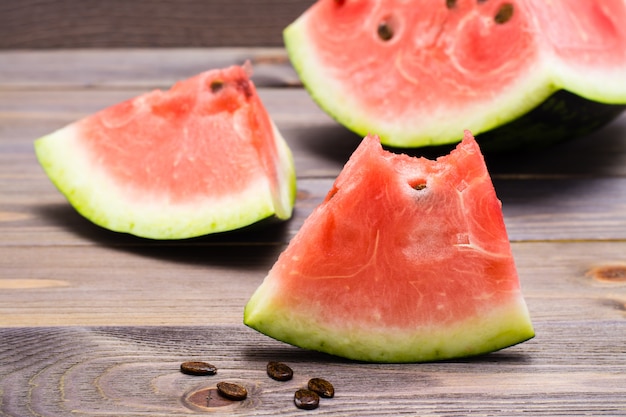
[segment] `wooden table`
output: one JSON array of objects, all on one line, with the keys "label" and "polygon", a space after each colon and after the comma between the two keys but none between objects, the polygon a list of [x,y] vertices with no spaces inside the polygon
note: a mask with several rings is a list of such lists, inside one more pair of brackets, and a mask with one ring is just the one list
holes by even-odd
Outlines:
[{"label": "wooden table", "polygon": [[[322,199],[360,138],[338,125],[310,100],[280,48],[242,49],[69,50],[0,52],[0,416],[173,416],[197,414],[224,415],[303,415],[292,403],[293,392],[314,375],[332,380],[338,393],[310,414],[349,416],[448,415],[626,415],[626,116],[587,138],[532,153],[488,157],[488,162],[503,209],[524,292],[538,334],[531,341],[483,357],[426,364],[385,365],[356,363],[280,344],[242,325],[242,307],[305,218]],[[278,227],[182,242],[151,242],[102,230],[79,216],[47,179],[33,153],[33,140],[87,114],[153,88],[168,88],[173,82],[209,68],[246,61],[251,60],[262,99],[294,152],[298,178],[298,197],[294,219]],[[249,400],[212,409],[198,408],[189,397],[220,380],[239,381],[250,390]],[[179,372],[180,362],[193,359],[209,360],[220,369],[215,377],[191,377]],[[266,377],[265,366],[270,359],[289,363],[296,373],[293,381],[281,384]]]}]

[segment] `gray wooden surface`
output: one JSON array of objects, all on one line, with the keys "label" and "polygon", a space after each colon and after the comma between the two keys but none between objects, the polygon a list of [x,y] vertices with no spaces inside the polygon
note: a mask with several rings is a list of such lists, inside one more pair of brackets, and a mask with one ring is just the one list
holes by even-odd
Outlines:
[{"label": "gray wooden surface", "polygon": [[[513,155],[486,156],[503,209],[522,285],[538,335],[529,342],[483,357],[429,364],[381,365],[355,363],[286,346],[246,328],[242,323],[243,305],[311,210],[320,202],[360,138],[341,127],[315,105],[300,85],[281,48],[164,49],[0,51],[0,416],[10,416],[224,415],[303,415],[292,405],[293,392],[314,375],[333,381],[338,394],[310,414],[353,416],[442,415],[626,415],[626,116],[593,135],[545,150]],[[294,219],[284,225],[181,242],[151,242],[101,230],[76,214],[48,180],[35,159],[32,140],[94,111],[154,88],[164,88],[203,69],[251,60],[260,95],[293,151],[297,167],[298,197]],[[250,389],[250,400],[211,410],[194,408],[187,397],[224,379],[239,381]],[[189,377],[178,372],[179,363],[188,359],[206,359],[220,368],[216,378]],[[265,377],[264,368],[269,359],[288,362],[297,374],[292,382],[280,384]]]},{"label": "gray wooden surface", "polygon": [[281,30],[312,4],[314,0],[206,0],[109,0],[105,1],[91,0],[22,0],[0,2],[0,49],[126,47],[195,47],[282,46]]}]

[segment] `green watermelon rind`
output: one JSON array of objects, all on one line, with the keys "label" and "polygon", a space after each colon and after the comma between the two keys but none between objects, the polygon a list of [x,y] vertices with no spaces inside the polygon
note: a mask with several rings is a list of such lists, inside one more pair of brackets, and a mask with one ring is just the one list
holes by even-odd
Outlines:
[{"label": "green watermelon rind", "polygon": [[535,333],[531,323],[526,305],[522,297],[514,297],[499,306],[493,306],[489,311],[446,326],[441,324],[430,327],[416,328],[412,332],[406,329],[380,328],[355,329],[348,331],[344,328],[338,330],[331,327],[324,327],[307,316],[298,316],[292,309],[282,308],[280,300],[271,299],[272,290],[267,278],[249,300],[244,311],[244,324],[277,340],[302,348],[326,353],[349,359],[377,363],[410,363],[439,361],[449,359],[475,356],[500,350],[521,343],[534,337]]},{"label": "green watermelon rind", "polygon": [[35,153],[41,165],[51,181],[80,214],[95,224],[112,231],[130,234],[145,238],[162,240],[183,239],[239,229],[269,218],[281,221],[287,220],[292,216],[296,192],[296,181],[294,161],[290,149],[274,124],[273,133],[278,152],[278,163],[277,172],[278,190],[272,190],[269,178],[260,177],[243,192],[218,199],[208,197],[200,201],[195,201],[184,204],[171,204],[167,199],[141,195],[141,191],[124,190],[110,180],[107,174],[96,167],[91,158],[83,151],[74,125],[69,125],[34,141]]},{"label": "green watermelon rind", "polygon": [[[384,145],[401,148],[412,148],[453,144],[463,139],[457,132],[463,129],[470,129],[481,143],[481,134],[494,132],[498,137],[495,142],[491,133],[485,150],[505,151],[551,144],[590,133],[610,122],[626,108],[626,84],[609,80],[621,81],[624,75],[624,67],[604,74],[600,68],[595,74],[586,74],[567,67],[556,59],[545,58],[540,61],[545,67],[538,67],[509,89],[509,95],[496,98],[474,111],[456,111],[449,109],[418,127],[410,124],[404,125],[395,119],[384,123],[377,119],[375,115],[359,112],[360,104],[347,93],[342,93],[342,87],[324,74],[313,50],[305,46],[310,44],[307,38],[306,28],[307,12],[283,29],[283,40],[290,60],[303,85],[317,105],[342,125],[361,136],[371,133],[377,134]],[[576,119],[576,115],[587,116],[585,100],[597,109],[599,118],[589,123],[581,120],[570,129],[563,128],[554,135],[555,128],[545,131],[535,123],[538,114],[543,112],[542,105],[554,97],[561,101],[562,91],[578,97],[574,100],[562,101],[569,119],[563,120],[553,120],[551,126],[568,126],[569,120]],[[506,135],[510,129],[516,133],[514,139]],[[514,122],[511,129],[505,128]],[[604,104],[607,108],[598,110]],[[531,117],[525,116],[534,111]]]},{"label": "green watermelon rind", "polygon": [[517,119],[479,134],[476,138],[484,152],[508,152],[523,149],[535,149],[544,148],[564,141],[582,137],[600,129],[620,116],[626,109],[626,104],[609,104],[596,101],[588,100],[565,90],[559,90],[548,98],[542,103],[521,117]]}]

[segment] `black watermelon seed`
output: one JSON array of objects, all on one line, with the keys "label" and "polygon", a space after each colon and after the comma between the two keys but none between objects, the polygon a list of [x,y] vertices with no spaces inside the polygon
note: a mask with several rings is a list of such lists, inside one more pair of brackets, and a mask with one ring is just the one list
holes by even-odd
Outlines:
[{"label": "black watermelon seed", "polygon": [[384,41],[388,41],[392,38],[394,34],[392,29],[388,22],[384,21],[378,25],[377,32],[380,39]]},{"label": "black watermelon seed", "polygon": [[224,82],[220,80],[213,80],[210,84],[210,89],[212,93],[216,93],[220,91],[224,86]]},{"label": "black watermelon seed", "polygon": [[498,24],[503,24],[507,22],[511,19],[513,15],[514,9],[513,5],[510,3],[504,3],[500,8],[494,18],[494,21]]}]

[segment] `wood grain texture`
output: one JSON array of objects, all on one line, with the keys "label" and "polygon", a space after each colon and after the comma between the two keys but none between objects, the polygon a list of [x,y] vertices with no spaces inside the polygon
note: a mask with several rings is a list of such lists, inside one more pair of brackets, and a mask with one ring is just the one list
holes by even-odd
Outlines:
[{"label": "wood grain texture", "polygon": [[[108,241],[92,241],[91,246],[63,244],[1,246],[0,270],[2,274],[0,288],[0,326],[13,327],[56,325],[100,326],[105,325],[177,325],[241,324],[245,303],[262,280],[283,248],[284,244],[218,242],[216,238],[192,243],[132,243],[127,240],[109,238]],[[606,282],[593,277],[594,268],[611,265],[626,269],[626,242],[521,242],[512,245],[527,303],[535,322],[555,320],[612,321],[626,319],[626,282]]]},{"label": "wood grain texture", "polygon": [[[395,415],[505,415],[509,416],[602,415],[619,416],[626,412],[626,359],[622,347],[626,340],[626,323],[622,321],[607,322],[601,328],[584,321],[556,321],[537,325],[540,338],[506,350],[477,358],[428,364],[382,365],[351,362],[286,346],[240,326],[171,327],[96,327],[5,329],[0,331],[4,341],[0,353],[4,378],[0,382],[0,391],[5,395],[0,410],[6,416],[57,415],[129,415],[179,416],[205,412],[214,415],[302,415],[293,404],[293,393],[313,377],[324,377],[334,384],[337,393],[333,399],[324,399],[315,414],[351,416],[386,416],[391,404]],[[245,401],[212,410],[195,408],[185,400],[192,392],[215,386],[218,381],[236,382],[246,387],[250,393]],[[217,375],[209,377],[184,376],[179,370],[180,363],[187,360],[208,360],[219,368]],[[294,369],[294,379],[288,382],[273,381],[265,374],[265,366],[269,360],[284,361]]]},{"label": "wood grain texture", "polygon": [[179,0],[175,1],[153,0],[109,0],[105,2],[90,0],[24,0],[17,2],[0,2],[0,48],[19,48],[24,49],[41,48],[138,47],[195,47],[282,46],[282,30],[311,4],[314,0],[267,0],[260,4],[257,0],[239,0],[235,1],[221,0]]},{"label": "wood grain texture", "polygon": [[[626,178],[604,178],[591,180],[495,180],[495,186],[503,205],[504,218],[511,242],[566,240],[585,241],[624,241],[626,217]],[[6,201],[0,204],[0,225],[3,235],[0,246],[47,245],[65,245],[80,246],[107,243],[130,245],[146,244],[139,240],[107,231],[94,225],[76,213],[61,194],[47,180],[34,161],[29,161],[34,166],[32,177],[8,178],[0,187]],[[294,216],[288,223],[265,227],[257,227],[211,237],[203,238],[205,242],[264,242],[272,244],[284,244],[295,234],[311,211],[322,201],[334,181],[330,178],[310,178],[303,176],[298,181],[298,192]],[[303,159],[303,164],[312,162]],[[31,190],[31,194],[22,191]]]},{"label": "wood grain texture", "polygon": [[[472,359],[413,365],[381,365],[356,363],[283,345],[243,326],[242,309],[283,248],[323,198],[360,139],[322,112],[301,87],[281,48],[195,49],[0,51],[0,416],[62,416],[303,415],[293,404],[293,393],[315,375],[330,379],[338,393],[312,414],[351,416],[534,415],[539,416],[626,415],[626,119],[626,115],[593,135],[547,149],[486,157],[503,210],[522,286],[537,333],[533,340],[496,353]],[[78,215],[49,181],[35,159],[33,140],[92,112],[154,88],[167,88],[177,80],[206,69],[241,63],[252,60],[259,93],[294,153],[298,178],[298,196],[293,220],[180,242],[149,241],[103,230]],[[189,403],[189,396],[222,380],[238,382],[250,389],[249,400],[214,409],[199,408]],[[193,359],[212,361],[220,369],[215,377],[193,377],[179,373],[180,362]],[[270,380],[263,371],[268,360],[282,360],[293,366],[296,377],[286,384]],[[442,149],[410,150],[411,154],[435,157]]]},{"label": "wood grain texture", "polygon": [[38,90],[87,88],[92,89],[117,89],[132,88],[137,89],[168,88],[175,82],[206,70],[250,63],[253,69],[252,80],[259,86],[264,87],[275,86],[280,87],[299,86],[300,82],[288,59],[284,48],[268,47],[262,48],[240,47],[238,48],[171,48],[149,49],[134,48],[124,49],[81,48],[77,49],[29,50],[3,50],[0,62],[0,90]]}]

